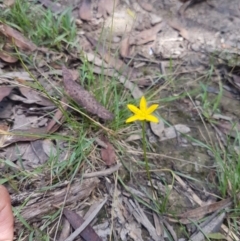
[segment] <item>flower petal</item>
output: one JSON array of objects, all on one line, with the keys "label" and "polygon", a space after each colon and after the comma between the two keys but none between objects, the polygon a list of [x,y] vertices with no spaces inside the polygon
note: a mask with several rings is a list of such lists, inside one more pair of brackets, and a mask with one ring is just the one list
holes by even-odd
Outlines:
[{"label": "flower petal", "polygon": [[150,114],[152,113],[157,109],[159,105],[158,104],[155,104],[151,105],[149,108],[148,107],[146,112],[148,116]]},{"label": "flower petal", "polygon": [[141,114],[141,110],[135,106],[130,104],[127,105],[127,106],[129,110],[133,112],[134,114],[139,115]]},{"label": "flower petal", "polygon": [[147,121],[158,123],[159,122],[158,118],[152,115],[147,115],[146,118]]},{"label": "flower petal", "polygon": [[139,119],[138,115],[134,115],[130,117],[126,120],[126,123],[135,122],[133,121],[139,120]]},{"label": "flower petal", "polygon": [[145,113],[147,109],[147,104],[146,100],[144,96],[142,96],[140,102],[140,110]]}]

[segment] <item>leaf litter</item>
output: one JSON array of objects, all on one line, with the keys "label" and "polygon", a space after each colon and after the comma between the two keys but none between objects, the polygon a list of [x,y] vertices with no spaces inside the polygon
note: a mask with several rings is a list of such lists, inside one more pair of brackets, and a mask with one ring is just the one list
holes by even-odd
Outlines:
[{"label": "leaf litter", "polygon": [[20,32],[5,24],[0,23],[0,33],[1,33],[6,36],[13,45],[15,45],[21,49],[24,50],[34,51],[37,48],[35,44],[34,44],[29,40],[23,36]]},{"label": "leaf litter", "polygon": [[101,156],[103,160],[106,164],[107,166],[111,166],[111,165],[115,164],[116,158],[115,150],[112,144],[110,143],[109,142],[105,136],[102,136],[101,139],[106,145],[106,148],[102,147],[101,152]]}]

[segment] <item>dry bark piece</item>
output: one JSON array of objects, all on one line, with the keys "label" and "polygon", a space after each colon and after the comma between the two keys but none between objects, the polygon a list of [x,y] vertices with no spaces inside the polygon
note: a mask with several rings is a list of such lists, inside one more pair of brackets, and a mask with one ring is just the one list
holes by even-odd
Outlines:
[{"label": "dry bark piece", "polygon": [[29,74],[28,72],[21,71],[17,72],[19,71],[13,71],[9,72],[5,72],[0,74],[1,78],[5,78],[13,80],[18,79],[16,80],[22,79],[20,80],[33,81],[33,79]]},{"label": "dry bark piece", "polygon": [[5,24],[0,24],[0,33],[1,33],[10,39],[13,43],[15,45],[21,49],[24,50],[28,50],[33,51],[37,48],[35,44],[34,44],[29,40],[26,38],[18,31]]},{"label": "dry bark piece", "polygon": [[196,221],[202,218],[207,214],[217,211],[221,210],[232,205],[232,202],[230,198],[217,202],[213,203],[208,205],[202,206],[192,210],[186,212],[178,216],[181,218],[180,221],[181,223],[186,224],[193,222],[191,220],[191,219]]},{"label": "dry bark piece", "polygon": [[80,85],[73,81],[73,78],[71,73],[64,65],[62,69],[63,73],[63,79],[64,87],[66,92],[74,101],[85,109],[89,112],[96,115],[101,118],[105,120],[112,120],[114,117],[112,113],[110,112],[104,107],[99,103],[97,101],[93,96]]},{"label": "dry bark piece", "polygon": [[[71,225],[75,230],[82,225],[85,220],[79,215],[77,213],[67,209],[64,209],[63,212],[64,215],[67,219]],[[86,241],[102,241],[102,240],[97,234],[91,226],[89,224],[80,234],[80,236]]]},{"label": "dry bark piece", "polygon": [[[48,124],[46,127],[39,128],[21,129],[15,129],[14,131],[5,133],[6,137],[5,142],[1,143],[0,148],[1,148],[5,147],[14,143],[21,142],[34,141],[43,138],[43,136],[49,133],[53,133],[57,131],[64,119],[63,117],[62,110],[58,109],[53,118]],[[67,109],[66,104],[63,108],[62,106],[63,109]],[[62,101],[66,100],[64,99],[64,97]]]},{"label": "dry bark piece", "polygon": [[1,51],[0,54],[0,59],[1,59],[6,62],[9,63],[14,63],[18,61],[19,60],[7,52],[3,51]]},{"label": "dry bark piece", "polygon": [[107,146],[105,149],[104,146],[101,150],[101,156],[103,160],[106,164],[107,166],[111,166],[111,165],[115,164],[116,160],[116,157],[115,150],[112,144],[110,143],[109,142],[107,138],[106,137],[102,137],[101,139]]},{"label": "dry bark piece", "polygon": [[[54,207],[60,207],[64,202],[66,206],[67,205],[80,200],[87,198],[99,183],[99,178],[91,178],[89,179],[73,182],[69,188],[67,182],[58,187],[53,190],[46,192],[37,191],[35,190],[31,192],[24,192],[15,195],[11,195],[12,206],[15,206],[16,204],[20,206],[15,207],[16,210],[26,221],[39,218],[44,215],[52,212]],[[28,198],[30,198],[29,202],[23,208],[22,203]],[[68,197],[65,202],[66,193],[69,193]],[[16,222],[20,222],[17,219]]]},{"label": "dry bark piece", "polygon": [[82,20],[89,21],[92,19],[91,3],[91,0],[83,0],[83,1],[79,9],[79,16]]}]

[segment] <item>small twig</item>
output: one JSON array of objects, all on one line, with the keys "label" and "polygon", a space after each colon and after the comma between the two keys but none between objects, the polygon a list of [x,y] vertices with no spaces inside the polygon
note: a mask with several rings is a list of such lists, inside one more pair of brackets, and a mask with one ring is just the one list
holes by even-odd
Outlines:
[{"label": "small twig", "polygon": [[75,230],[65,241],[72,241],[86,228],[95,217],[101,209],[106,202],[107,200],[106,196],[105,198],[102,202],[92,213],[83,223],[80,227]]},{"label": "small twig", "polygon": [[83,178],[85,179],[86,178],[98,177],[105,176],[109,175],[115,172],[116,171],[122,166],[121,163],[118,164],[112,167],[102,171],[95,172],[83,174]]}]

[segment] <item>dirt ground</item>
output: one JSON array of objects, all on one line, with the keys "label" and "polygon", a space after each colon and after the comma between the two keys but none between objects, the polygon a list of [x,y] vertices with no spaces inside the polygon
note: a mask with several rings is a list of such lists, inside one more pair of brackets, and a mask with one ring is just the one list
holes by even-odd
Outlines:
[{"label": "dirt ground", "polygon": [[[188,240],[197,241],[213,239],[235,241],[240,239],[240,153],[239,134],[240,104],[239,100],[240,82],[240,0],[210,0],[206,1],[150,0],[141,1],[123,0],[77,0],[52,2],[47,0],[42,0],[33,4],[54,13],[57,19],[67,9],[71,8],[71,15],[77,27],[76,46],[64,43],[60,49],[34,43],[20,28],[0,18],[1,47],[0,52],[0,159],[1,183],[10,191],[15,218],[15,240],[81,240],[89,241],[112,240],[133,241]],[[161,121],[157,124],[149,122],[146,129],[147,143],[147,152],[151,173],[151,182],[147,177],[143,156],[141,127],[140,123],[125,125],[125,109],[128,100],[137,105],[142,95],[146,95],[151,104],[159,104],[157,115]],[[115,80],[115,86],[98,102],[97,92],[102,98]],[[118,93],[118,105],[112,105]],[[0,5],[3,10],[9,8],[6,4]],[[74,230],[79,231],[73,239]],[[101,82],[101,75],[106,82]]]}]

